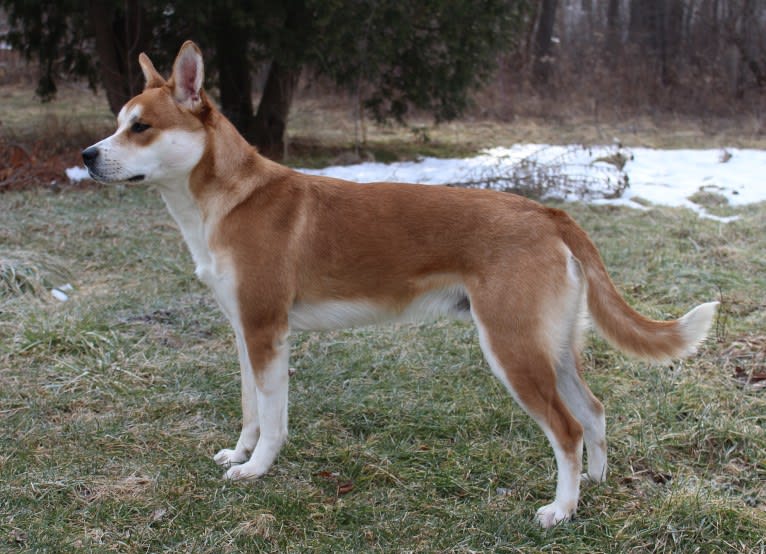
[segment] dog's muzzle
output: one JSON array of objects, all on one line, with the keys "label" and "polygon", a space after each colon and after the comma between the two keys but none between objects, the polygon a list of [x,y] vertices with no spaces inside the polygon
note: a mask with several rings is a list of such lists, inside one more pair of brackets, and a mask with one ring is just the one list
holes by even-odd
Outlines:
[{"label": "dog's muzzle", "polygon": [[[84,163],[91,177],[100,182],[115,182],[115,179],[111,179],[107,176],[103,175],[103,167],[100,171],[97,167],[99,164],[100,152],[97,146],[92,146],[82,150],[81,155]],[[128,179],[120,179],[121,181],[128,182],[137,182],[145,180],[145,174],[138,174],[127,178]]]}]

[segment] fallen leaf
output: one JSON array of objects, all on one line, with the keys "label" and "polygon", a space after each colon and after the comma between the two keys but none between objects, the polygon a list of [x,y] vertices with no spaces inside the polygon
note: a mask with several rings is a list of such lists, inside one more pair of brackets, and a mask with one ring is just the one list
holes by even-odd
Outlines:
[{"label": "fallen leaf", "polygon": [[337,492],[338,496],[347,494],[353,490],[354,486],[353,482],[351,481],[347,481],[343,483],[338,484]]}]

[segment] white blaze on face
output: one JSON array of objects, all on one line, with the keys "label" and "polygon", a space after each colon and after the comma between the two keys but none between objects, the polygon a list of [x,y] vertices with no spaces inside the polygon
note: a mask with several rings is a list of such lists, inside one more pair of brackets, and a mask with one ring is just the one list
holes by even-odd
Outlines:
[{"label": "white blaze on face", "polygon": [[154,184],[168,184],[180,180],[187,180],[191,172],[201,158],[204,151],[205,141],[203,132],[178,129],[153,130],[158,136],[148,144],[140,144],[131,138],[131,127],[140,120],[142,109],[141,104],[123,108],[118,115],[118,127],[115,133],[94,145],[99,151],[98,161],[91,170],[94,177],[103,182],[139,181]]}]

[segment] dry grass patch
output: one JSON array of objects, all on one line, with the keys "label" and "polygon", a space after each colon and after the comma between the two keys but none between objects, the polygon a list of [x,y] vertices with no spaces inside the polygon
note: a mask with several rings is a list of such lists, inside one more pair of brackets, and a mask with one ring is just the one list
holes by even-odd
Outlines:
[{"label": "dry grass patch", "polygon": [[742,386],[753,391],[766,389],[766,335],[760,334],[755,334],[738,338],[732,341],[729,346],[721,352],[722,367],[726,370],[731,372],[732,377]]},{"label": "dry grass patch", "polygon": [[54,287],[65,285],[71,278],[71,273],[62,261],[47,253],[20,249],[0,251],[0,298],[30,294],[42,299],[50,297],[50,290]]}]

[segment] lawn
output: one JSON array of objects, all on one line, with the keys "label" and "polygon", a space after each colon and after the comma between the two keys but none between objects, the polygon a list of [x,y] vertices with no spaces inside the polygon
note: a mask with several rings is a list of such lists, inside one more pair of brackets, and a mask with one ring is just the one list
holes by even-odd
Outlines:
[{"label": "lawn", "polygon": [[[133,552],[760,552],[766,551],[766,396],[747,375],[765,371],[766,205],[735,209],[741,220],[728,224],[699,219],[688,211],[660,208],[645,212],[613,207],[565,206],[598,243],[616,282],[632,304],[654,318],[678,317],[698,302],[721,299],[722,311],[709,340],[693,358],[661,366],[631,361],[593,337],[585,350],[587,379],[606,407],[612,471],[605,485],[585,486],[575,520],[543,532],[534,522],[535,509],[553,498],[555,466],[547,440],[494,379],[482,358],[473,326],[445,321],[293,335],[289,441],[269,474],[253,484],[225,483],[212,454],[235,443],[240,419],[238,372],[233,336],[208,291],[194,278],[191,258],[156,192],[138,187],[55,193],[45,189],[0,194],[0,552],[116,551]],[[72,283],[69,301],[54,300],[49,289]]]}]

